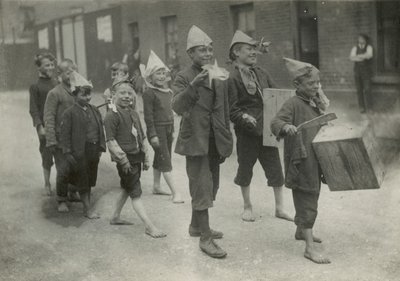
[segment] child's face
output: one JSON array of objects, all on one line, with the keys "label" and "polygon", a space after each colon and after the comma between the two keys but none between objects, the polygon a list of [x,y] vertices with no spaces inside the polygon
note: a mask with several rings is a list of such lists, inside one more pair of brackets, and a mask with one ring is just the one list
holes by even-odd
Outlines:
[{"label": "child's face", "polygon": [[76,100],[79,105],[84,106],[88,105],[90,102],[92,97],[91,90],[89,89],[80,89],[76,96]]},{"label": "child's face", "polygon": [[41,61],[41,64],[39,68],[38,68],[40,73],[44,76],[49,78],[53,76],[54,74],[54,68],[55,70],[54,62],[51,60],[47,58],[43,58]]},{"label": "child's face", "polygon": [[135,92],[132,88],[132,87],[128,85],[125,83],[124,83],[120,85],[115,89],[114,98],[115,96],[115,104],[119,106],[124,108],[129,106],[133,101],[134,100]]},{"label": "child's face", "polygon": [[166,68],[162,68],[158,70],[151,75],[151,82],[154,86],[163,87],[165,84],[167,77],[167,73],[165,69]]},{"label": "child's face", "polygon": [[59,69],[59,77],[64,84],[69,85],[70,85],[70,77],[72,73],[74,70],[72,66],[68,63],[66,62],[64,62],[60,64]]},{"label": "child's face", "polygon": [[189,51],[189,55],[192,60],[194,64],[201,66],[207,65],[212,63],[213,55],[213,48],[211,44],[207,46],[200,46],[194,47]]},{"label": "child's face", "polygon": [[240,47],[236,50],[234,52],[237,58],[236,57],[237,62],[247,66],[252,66],[257,63],[257,55],[256,46],[251,45],[247,44],[240,44]]},{"label": "child's face", "polygon": [[318,73],[313,71],[309,76],[305,76],[294,82],[296,88],[299,93],[303,94],[307,97],[311,98],[314,97],[317,93],[319,88],[320,82],[319,74]]}]

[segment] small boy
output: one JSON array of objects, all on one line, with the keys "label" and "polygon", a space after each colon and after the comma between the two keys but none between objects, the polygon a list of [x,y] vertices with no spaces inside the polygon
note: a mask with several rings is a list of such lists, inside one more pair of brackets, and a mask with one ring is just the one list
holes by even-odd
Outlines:
[{"label": "small boy", "polygon": [[29,90],[30,94],[30,106],[29,111],[32,117],[33,125],[36,129],[40,143],[39,150],[41,155],[43,172],[45,184],[44,186],[46,195],[50,196],[52,192],[51,190],[50,177],[51,168],[53,164],[53,154],[46,146],[46,134],[43,117],[44,115],[44,105],[48,94],[58,83],[54,77],[55,67],[55,57],[50,53],[42,53],[35,56],[34,61],[39,73],[39,77],[36,83],[31,85]]},{"label": "small boy", "polygon": [[[111,69],[111,80],[113,81],[118,77],[128,77],[129,75],[129,71],[128,66],[126,63],[120,62],[116,62],[111,66],[110,71]],[[108,88],[104,91],[103,95],[105,102],[107,102],[110,104],[106,107],[108,111],[111,107],[112,96],[110,90],[110,88]]]},{"label": "small boy", "polygon": [[147,89],[144,93],[143,97],[144,109],[144,118],[146,125],[146,130],[149,141],[154,150],[153,175],[153,194],[160,195],[170,195],[170,193],[162,190],[160,186],[160,178],[162,174],[172,193],[172,203],[184,203],[179,192],[177,190],[172,177],[172,170],[171,155],[174,126],[174,117],[172,109],[172,91],[168,87],[167,73],[169,70],[157,55],[151,50],[146,69],[141,65],[143,71],[142,75],[145,80],[147,85]]},{"label": "small boy", "polygon": [[71,78],[71,87],[72,93],[75,97],[75,104],[64,111],[61,127],[61,136],[60,141],[64,156],[69,167],[70,175],[75,178],[75,183],[79,193],[84,209],[84,216],[90,219],[96,219],[100,217],[90,206],[90,200],[91,188],[96,185],[98,166],[101,154],[106,151],[102,119],[99,111],[96,106],[90,105],[92,84],[76,72],[73,72]]},{"label": "small boy", "polygon": [[124,79],[115,82],[111,89],[115,103],[115,107],[107,112],[104,122],[105,126],[107,144],[113,161],[117,162],[117,168],[121,181],[121,191],[116,203],[114,214],[110,222],[111,225],[125,225],[132,224],[119,218],[123,207],[128,197],[131,197],[133,208],[145,225],[145,233],[154,238],[161,238],[167,235],[157,228],[148,217],[142,202],[141,197],[142,192],[140,181],[141,171],[143,162],[143,170],[149,169],[147,150],[145,139],[138,113],[132,109],[132,102],[134,102],[135,93],[133,87],[128,80]]},{"label": "small boy", "polygon": [[322,255],[317,253],[312,242],[322,243],[320,239],[313,236],[313,228],[317,215],[318,200],[320,191],[321,181],[322,174],[317,160],[312,148],[312,141],[320,129],[320,126],[308,128],[298,131],[297,126],[318,116],[326,109],[326,103],[319,97],[318,90],[320,85],[319,70],[310,64],[290,59],[285,58],[287,67],[290,73],[293,77],[293,82],[296,89],[296,96],[293,97],[286,101],[271,123],[271,130],[278,139],[284,137],[284,159],[286,175],[285,179],[285,183],[287,187],[292,189],[293,199],[296,212],[295,219],[295,223],[297,227],[295,237],[298,240],[305,240],[306,246],[304,256],[314,262],[320,264],[325,264],[330,263],[330,260]]}]

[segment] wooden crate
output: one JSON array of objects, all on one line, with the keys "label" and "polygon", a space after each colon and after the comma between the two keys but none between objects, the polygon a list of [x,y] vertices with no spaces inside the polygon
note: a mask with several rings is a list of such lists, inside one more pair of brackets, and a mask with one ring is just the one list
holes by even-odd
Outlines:
[{"label": "wooden crate", "polygon": [[295,90],[287,89],[279,89],[267,88],[263,90],[263,115],[264,113],[263,120],[263,146],[272,146],[277,147],[284,142],[278,142],[275,137],[272,133],[270,127],[271,120],[275,117],[278,111],[279,111],[286,100],[295,95]]},{"label": "wooden crate", "polygon": [[331,191],[371,189],[375,189],[379,188],[384,178],[385,172],[379,146],[372,129],[367,123],[362,125],[353,127],[333,125],[335,126],[326,126],[321,129],[313,141],[313,147],[327,183]]}]

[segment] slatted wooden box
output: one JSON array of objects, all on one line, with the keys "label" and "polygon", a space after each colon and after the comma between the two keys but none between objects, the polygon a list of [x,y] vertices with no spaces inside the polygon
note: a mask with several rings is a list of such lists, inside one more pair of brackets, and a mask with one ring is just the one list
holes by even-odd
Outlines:
[{"label": "slatted wooden box", "polygon": [[372,128],[366,124],[354,127],[336,125],[332,126],[326,126],[321,129],[313,141],[313,147],[325,178],[330,190],[335,191],[373,189],[379,188],[384,179],[385,171],[377,139],[374,136]]},{"label": "slatted wooden box", "polygon": [[263,120],[263,145],[266,146],[275,146],[273,147],[283,146],[283,142],[278,142],[275,137],[272,133],[270,127],[271,120],[272,120],[285,102],[291,97],[295,95],[295,90],[289,89],[284,89],[265,88],[263,91],[263,115],[264,113]]}]

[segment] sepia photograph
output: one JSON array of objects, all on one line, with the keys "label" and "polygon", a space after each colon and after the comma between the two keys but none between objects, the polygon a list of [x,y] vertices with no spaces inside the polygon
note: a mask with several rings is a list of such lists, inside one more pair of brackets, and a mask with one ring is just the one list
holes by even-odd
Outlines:
[{"label": "sepia photograph", "polygon": [[400,0],[395,0],[57,0],[0,0],[0,122],[2,126],[0,141],[0,281],[399,281],[400,276]]}]

